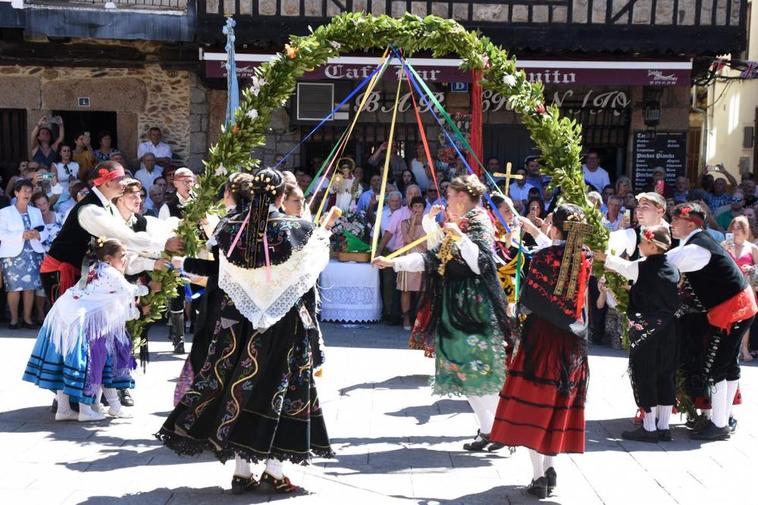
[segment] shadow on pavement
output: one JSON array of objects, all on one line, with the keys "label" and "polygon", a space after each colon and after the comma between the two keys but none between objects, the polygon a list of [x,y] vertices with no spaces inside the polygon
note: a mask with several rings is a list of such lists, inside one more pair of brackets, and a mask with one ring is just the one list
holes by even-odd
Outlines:
[{"label": "shadow on pavement", "polygon": [[145,492],[125,495],[120,497],[110,496],[91,496],[77,505],[166,505],[222,503],[226,505],[266,503],[291,497],[287,495],[274,495],[263,492],[251,492],[240,495],[232,495],[228,488],[218,486],[202,488],[181,487],[172,489],[166,488],[160,488]]},{"label": "shadow on pavement", "polygon": [[471,412],[468,402],[465,400],[457,400],[446,399],[439,400],[430,405],[412,406],[406,407],[394,412],[387,412],[386,415],[397,417],[412,417],[416,419],[416,424],[419,425],[427,424],[433,415],[444,415]]},{"label": "shadow on pavement", "polygon": [[672,424],[671,428],[673,441],[667,442],[651,443],[622,440],[621,432],[636,429],[637,425],[633,425],[631,416],[627,418],[592,420],[586,422],[586,451],[620,451],[624,452],[647,451],[675,452],[684,451],[694,451],[700,448],[703,443],[719,443],[717,442],[706,442],[690,439],[690,430],[682,425]]},{"label": "shadow on pavement", "polygon": [[[526,486],[504,485],[506,486],[498,486],[482,492],[470,494],[450,499],[418,497],[415,499],[419,505],[453,504],[464,505],[482,505],[505,504],[538,503],[542,505],[559,505],[560,501],[554,501],[550,498],[541,500],[526,493]],[[560,499],[560,496],[555,496],[554,499]],[[405,498],[403,497],[393,496],[399,498]]]},{"label": "shadow on pavement", "polygon": [[340,395],[346,395],[353,391],[363,389],[403,389],[414,390],[423,387],[428,386],[429,380],[429,375],[410,375],[406,376],[396,376],[381,382],[369,382],[352,385],[339,390]]}]

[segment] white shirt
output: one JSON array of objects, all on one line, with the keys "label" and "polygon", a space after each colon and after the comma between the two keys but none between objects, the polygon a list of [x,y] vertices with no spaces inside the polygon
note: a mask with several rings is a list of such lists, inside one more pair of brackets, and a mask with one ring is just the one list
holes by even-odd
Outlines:
[{"label": "white shirt", "polygon": [[150,153],[154,154],[156,158],[172,158],[172,151],[169,145],[161,141],[156,146],[149,140],[139,144],[137,154],[137,158],[141,160],[146,153]]},{"label": "white shirt", "polygon": [[647,258],[643,258],[635,261],[626,260],[615,256],[607,256],[605,263],[606,268],[615,272],[630,280],[634,283],[637,281],[639,273],[639,263]]},{"label": "white shirt", "polygon": [[148,172],[144,167],[141,167],[134,175],[135,178],[140,181],[142,185],[146,192],[148,192],[152,186],[154,182],[158,177],[162,176],[163,170],[157,165],[153,168],[152,172]]},{"label": "white shirt", "polygon": [[513,182],[509,187],[508,195],[513,201],[517,200],[528,201],[528,194],[530,190],[534,187],[526,182],[523,186],[519,186],[518,182]]},{"label": "white shirt", "polygon": [[666,254],[669,261],[683,273],[697,271],[705,267],[709,262],[711,258],[711,253],[707,249],[695,244],[686,244],[696,234],[704,230],[696,229],[691,232],[685,239],[681,240],[679,246],[670,250]]},{"label": "white shirt", "polygon": [[135,232],[126,225],[115,205],[102,194],[96,186],[91,189],[102,203],[103,207],[95,205],[85,205],[79,210],[78,219],[80,226],[92,235],[96,237],[104,236],[120,240],[129,251],[152,253],[163,251],[165,244],[165,237],[155,237],[146,232]]},{"label": "white shirt", "polygon": [[415,178],[418,185],[424,193],[429,186],[430,182],[423,164],[418,159],[414,158],[411,162],[411,170]]},{"label": "white shirt", "polygon": [[[80,168],[78,163],[74,161],[70,161],[64,164],[63,162],[54,163],[58,180],[60,184],[64,187],[64,192],[68,195],[68,187],[71,182],[79,179],[79,172]],[[67,166],[68,170],[65,170]]]},{"label": "white shirt", "polygon": [[598,192],[602,192],[604,188],[610,184],[610,180],[608,172],[600,166],[594,172],[589,169],[585,163],[582,168],[585,181],[595,187]]}]

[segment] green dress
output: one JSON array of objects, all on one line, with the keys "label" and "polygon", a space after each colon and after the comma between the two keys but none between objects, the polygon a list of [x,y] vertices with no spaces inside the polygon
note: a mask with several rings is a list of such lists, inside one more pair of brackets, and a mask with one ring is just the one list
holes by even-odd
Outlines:
[{"label": "green dress", "polygon": [[505,379],[505,344],[510,335],[506,312],[507,302],[498,280],[494,254],[493,227],[484,210],[477,207],[466,214],[458,225],[462,231],[479,249],[478,260],[479,274],[475,274],[465,262],[456,244],[447,237],[439,247],[424,254],[426,278],[426,288],[411,338],[410,347],[423,349],[435,356],[436,371],[432,383],[433,393],[439,395],[454,395],[477,396],[500,392]]}]

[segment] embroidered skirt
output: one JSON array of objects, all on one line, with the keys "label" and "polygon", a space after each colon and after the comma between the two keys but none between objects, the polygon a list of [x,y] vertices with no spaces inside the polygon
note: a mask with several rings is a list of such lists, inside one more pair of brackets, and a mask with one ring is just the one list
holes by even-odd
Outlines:
[{"label": "embroidered skirt", "polygon": [[214,335],[203,367],[195,376],[192,384],[156,435],[169,448],[182,455],[193,455],[209,449],[221,462],[232,458],[237,454],[251,462],[273,458],[306,464],[313,456],[332,457],[332,453],[313,377],[313,348],[310,337],[294,307],[274,325],[263,332],[256,330],[237,310],[228,297],[224,295],[219,316],[214,326]]},{"label": "embroidered skirt", "polygon": [[532,318],[526,330],[526,340],[530,341],[528,361],[525,346],[520,346],[510,365],[496,414],[490,439],[511,446],[524,446],[546,455],[555,455],[559,453],[583,453],[585,446],[585,429],[584,408],[589,372],[586,354],[577,348],[578,337],[560,330],[544,320]]}]

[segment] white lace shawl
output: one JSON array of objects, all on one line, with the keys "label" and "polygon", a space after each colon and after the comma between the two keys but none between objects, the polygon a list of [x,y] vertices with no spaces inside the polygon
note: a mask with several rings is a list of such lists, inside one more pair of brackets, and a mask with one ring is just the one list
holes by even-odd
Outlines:
[{"label": "white lace shawl", "polygon": [[317,227],[303,248],[294,252],[286,262],[271,267],[269,280],[265,267],[250,269],[239,267],[229,262],[222,252],[219,256],[219,286],[230,298],[240,313],[252,323],[254,329],[265,329],[270,327],[282,318],[298,301],[306,293],[315,286],[320,274],[329,263],[329,238],[332,233],[321,227]]},{"label": "white lace shawl", "polygon": [[139,311],[135,302],[135,297],[147,295],[148,290],[146,286],[130,284],[119,271],[105,263],[99,261],[92,269],[97,275],[82,288],[76,285],[69,289],[56,301],[45,320],[45,326],[49,337],[56,351],[65,356],[74,350],[81,334],[90,340],[105,336],[110,340],[107,346],[110,350],[113,338],[128,342],[125,325],[126,321],[139,317]]}]

